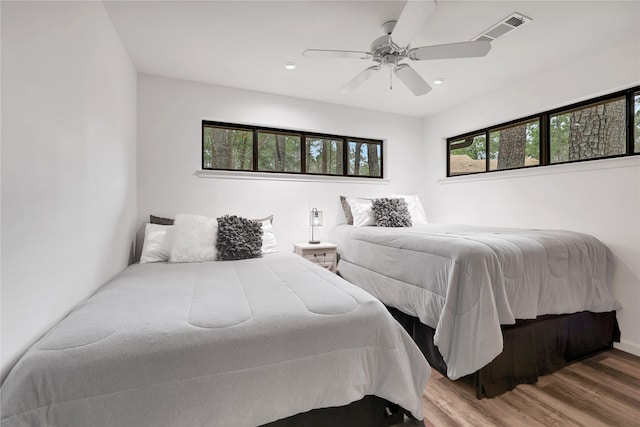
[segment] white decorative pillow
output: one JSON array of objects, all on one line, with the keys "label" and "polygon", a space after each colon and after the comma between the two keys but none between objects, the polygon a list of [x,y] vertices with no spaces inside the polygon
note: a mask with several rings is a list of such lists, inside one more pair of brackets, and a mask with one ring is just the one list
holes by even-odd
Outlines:
[{"label": "white decorative pillow", "polygon": [[275,253],[279,251],[277,241],[274,233],[272,224],[270,220],[265,220],[261,222],[263,234],[262,239],[262,253],[264,254]]},{"label": "white decorative pillow", "polygon": [[263,233],[262,238],[262,253],[264,254],[275,253],[279,251],[275,235],[273,231],[272,223],[273,221],[273,214],[265,218],[255,219],[251,220],[262,224],[262,229]]},{"label": "white decorative pillow", "polygon": [[145,235],[140,260],[140,264],[154,262],[167,261],[170,257],[173,231],[173,226],[162,225],[147,223],[145,227]]},{"label": "white decorative pillow", "polygon": [[374,214],[372,208],[372,199],[352,198],[347,198],[347,201],[349,204],[353,218],[353,225],[358,227],[367,226],[371,226],[376,224]]},{"label": "white decorative pillow", "polygon": [[173,235],[173,239],[171,247],[170,262],[178,263],[185,262],[198,262],[215,260],[217,253],[216,249],[217,229],[217,223],[215,218],[211,218],[199,215],[190,215],[180,214],[175,216]]},{"label": "white decorative pillow", "polygon": [[428,223],[425,211],[423,206],[417,194],[412,195],[391,195],[390,198],[402,198],[406,201],[413,225],[424,225]]}]

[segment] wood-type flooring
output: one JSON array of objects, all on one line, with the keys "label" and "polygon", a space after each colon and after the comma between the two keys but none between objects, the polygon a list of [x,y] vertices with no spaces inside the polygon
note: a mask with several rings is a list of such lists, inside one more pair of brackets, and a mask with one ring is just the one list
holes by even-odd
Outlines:
[{"label": "wood-type flooring", "polygon": [[[545,426],[586,426],[590,427],[607,426],[629,426],[640,427],[640,357],[614,349],[565,367],[550,375],[540,377],[538,383],[518,385],[516,389],[495,398],[477,400],[472,385],[457,381],[451,381],[434,370],[423,394],[425,413],[424,427],[457,426]],[[400,426],[417,425],[405,420]]]}]

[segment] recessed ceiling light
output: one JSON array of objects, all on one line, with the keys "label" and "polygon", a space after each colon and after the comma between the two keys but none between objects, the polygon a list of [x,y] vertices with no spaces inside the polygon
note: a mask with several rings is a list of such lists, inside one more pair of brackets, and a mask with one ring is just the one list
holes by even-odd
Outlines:
[{"label": "recessed ceiling light", "polygon": [[296,63],[292,62],[286,62],[284,65],[284,67],[288,70],[292,70],[296,69],[297,65]]},{"label": "recessed ceiling light", "polygon": [[444,83],[446,79],[444,78],[438,78],[433,81],[433,84],[438,85],[439,85]]}]

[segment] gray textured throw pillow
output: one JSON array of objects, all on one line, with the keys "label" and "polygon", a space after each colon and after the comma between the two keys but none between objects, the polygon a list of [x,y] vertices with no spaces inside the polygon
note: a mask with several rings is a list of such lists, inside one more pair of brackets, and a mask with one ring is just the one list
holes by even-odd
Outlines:
[{"label": "gray textured throw pillow", "polygon": [[218,226],[218,237],[216,245],[218,252],[217,258],[219,261],[236,260],[262,257],[262,224],[242,217],[225,215],[225,216],[217,218]]},{"label": "gray textured throw pillow", "polygon": [[377,226],[386,227],[411,227],[412,223],[411,218],[406,201],[404,199],[396,198],[380,198],[374,200],[372,204],[372,208]]}]

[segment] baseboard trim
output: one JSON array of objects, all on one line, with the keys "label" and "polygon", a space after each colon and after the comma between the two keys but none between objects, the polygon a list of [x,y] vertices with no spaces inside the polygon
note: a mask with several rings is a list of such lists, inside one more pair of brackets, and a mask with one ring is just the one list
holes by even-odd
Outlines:
[{"label": "baseboard trim", "polygon": [[640,357],[640,345],[627,341],[622,340],[620,343],[614,343],[614,348],[615,348],[620,350],[637,356]]}]

